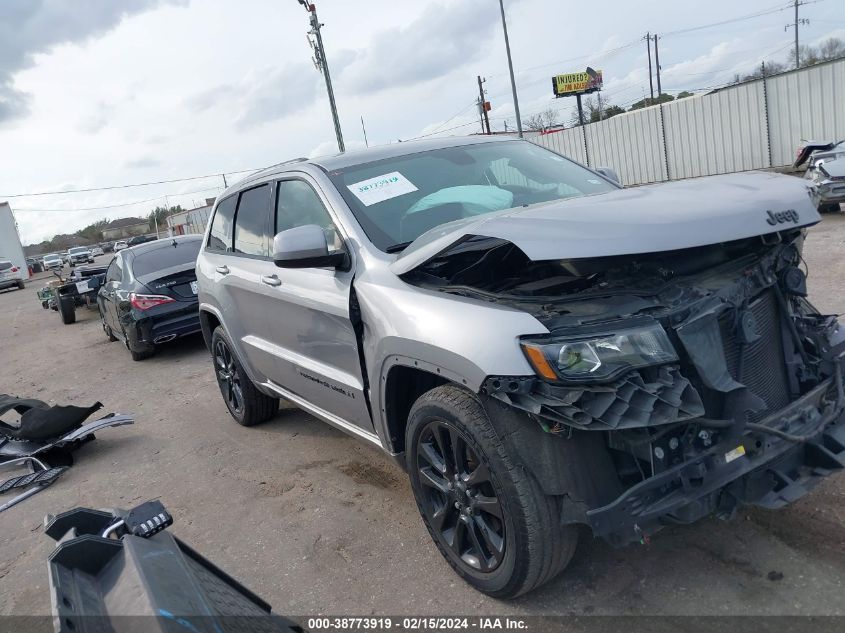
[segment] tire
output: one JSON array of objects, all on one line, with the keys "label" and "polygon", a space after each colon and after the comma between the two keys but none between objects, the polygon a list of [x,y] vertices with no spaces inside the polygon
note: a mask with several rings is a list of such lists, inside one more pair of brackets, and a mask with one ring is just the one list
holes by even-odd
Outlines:
[{"label": "tire", "polygon": [[49,302],[45,300],[41,302],[42,308],[46,310],[49,309]]},{"label": "tire", "polygon": [[75,306],[73,297],[59,296],[57,302],[58,310],[63,324],[72,324],[76,322]]},{"label": "tire", "polygon": [[840,203],[823,203],[818,206],[818,213],[836,213],[840,212]]},{"label": "tire", "polygon": [[[545,495],[531,474],[513,463],[507,444],[499,437],[475,395],[457,386],[443,385],[420,396],[410,411],[406,433],[406,461],[412,488],[421,516],[438,549],[459,576],[476,589],[495,598],[512,598],[538,587],[562,571],[570,561],[577,545],[577,531],[573,525],[560,525],[560,506],[558,498]],[[460,522],[464,522],[462,543],[453,546]],[[452,447],[457,445],[463,458],[453,459]],[[455,480],[455,471],[464,474]]]},{"label": "tire", "polygon": [[123,339],[125,347],[129,351],[133,361],[141,361],[152,357],[155,353],[155,347],[146,347],[139,350],[133,348],[130,343],[128,334],[123,329]]},{"label": "tire", "polygon": [[19,280],[17,283],[17,288],[21,290],[24,290],[25,288],[25,283],[23,280]]},{"label": "tire", "polygon": [[155,349],[147,349],[140,351],[136,351],[129,348],[130,354],[133,361],[141,361],[152,357],[155,353]]},{"label": "tire", "polygon": [[216,378],[225,404],[233,418],[242,426],[252,426],[269,420],[278,412],[279,400],[264,394],[257,389],[248,376],[234,353],[234,349],[222,326],[217,326],[213,332],[211,349]]}]

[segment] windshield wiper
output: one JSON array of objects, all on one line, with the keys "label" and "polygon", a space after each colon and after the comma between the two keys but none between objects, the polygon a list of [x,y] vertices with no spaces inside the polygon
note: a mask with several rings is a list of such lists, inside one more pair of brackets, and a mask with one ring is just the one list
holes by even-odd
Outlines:
[{"label": "windshield wiper", "polygon": [[410,245],[413,241],[407,241],[388,246],[384,251],[391,254],[394,253],[401,252]]}]

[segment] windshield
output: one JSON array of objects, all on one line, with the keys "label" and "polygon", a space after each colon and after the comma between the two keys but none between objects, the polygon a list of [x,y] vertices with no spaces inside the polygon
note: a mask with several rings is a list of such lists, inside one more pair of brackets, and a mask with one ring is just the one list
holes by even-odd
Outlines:
[{"label": "windshield", "polygon": [[88,252],[88,249],[84,247],[77,247],[69,249],[69,254],[73,255],[77,254],[86,253]]},{"label": "windshield", "polygon": [[59,256],[55,255],[45,255],[44,258],[45,261],[50,260],[56,260],[61,259]]},{"label": "windshield", "polygon": [[607,192],[617,188],[602,177],[559,155],[528,142],[504,141],[432,150],[353,166],[333,171],[329,175],[371,240],[379,249],[391,252],[399,250],[428,230],[450,221],[537,203]]}]

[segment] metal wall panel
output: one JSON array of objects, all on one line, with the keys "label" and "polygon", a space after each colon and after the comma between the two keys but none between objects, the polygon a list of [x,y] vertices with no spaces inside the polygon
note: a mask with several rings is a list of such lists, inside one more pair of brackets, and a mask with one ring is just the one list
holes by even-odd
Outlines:
[{"label": "metal wall panel", "polygon": [[827,140],[845,140],[845,60],[838,60],[770,78],[767,82],[773,165],[791,165],[802,139]]},{"label": "metal wall panel", "polygon": [[724,89],[718,92],[698,97],[690,97],[663,105],[669,175],[671,179],[676,179],[719,174],[763,168],[769,166],[766,132],[766,118],[762,80]]},{"label": "metal wall panel", "polygon": [[[746,83],[701,96],[692,97],[615,116],[605,121],[543,135],[525,136],[530,140],[590,166],[608,166],[616,169],[625,185],[631,185],[789,165],[794,161],[796,150],[804,139],[845,140],[845,58],[786,73],[766,79]],[[585,136],[589,159],[585,152]]]},{"label": "metal wall panel", "polygon": [[614,168],[625,185],[655,182],[666,180],[662,130],[660,110],[657,106],[618,115],[604,121],[591,124],[585,127],[590,166],[605,166]]},{"label": "metal wall panel", "polygon": [[587,164],[587,160],[585,149],[583,132],[581,128],[574,127],[552,133],[537,135],[528,139],[537,144],[544,146],[582,164]]}]

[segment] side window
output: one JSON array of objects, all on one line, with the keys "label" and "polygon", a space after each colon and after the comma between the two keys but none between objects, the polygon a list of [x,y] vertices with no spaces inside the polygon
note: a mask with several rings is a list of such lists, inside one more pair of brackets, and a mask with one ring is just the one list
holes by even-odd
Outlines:
[{"label": "side window", "polygon": [[232,227],[237,196],[232,196],[220,202],[217,207],[210,232],[207,247],[208,250],[226,252],[231,250],[232,236]]},{"label": "side window", "polygon": [[107,282],[116,281],[120,281],[122,278],[122,272],[119,264],[120,262],[120,257],[115,257],[110,264],[107,270],[106,279]]},{"label": "side window", "polygon": [[277,196],[275,228],[276,233],[289,229],[310,224],[314,224],[323,228],[326,235],[330,250],[341,248],[340,238],[335,226],[327,210],[313,188],[307,183],[301,180],[287,180],[279,182]]},{"label": "side window", "polygon": [[234,252],[269,257],[268,237],[268,225],[270,206],[270,185],[263,185],[241,193],[235,220],[234,243]]}]

